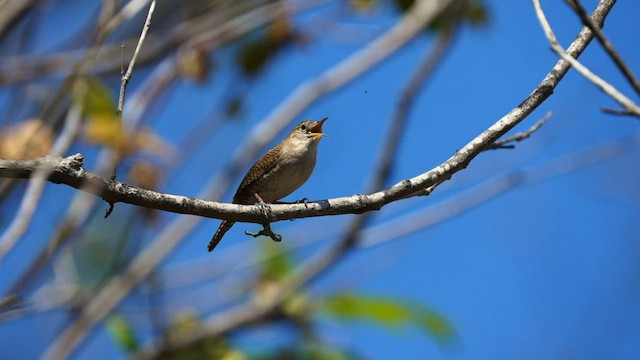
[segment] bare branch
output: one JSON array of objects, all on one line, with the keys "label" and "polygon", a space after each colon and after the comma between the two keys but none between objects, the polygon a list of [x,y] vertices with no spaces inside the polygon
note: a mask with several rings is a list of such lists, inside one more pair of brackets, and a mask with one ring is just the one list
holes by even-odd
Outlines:
[{"label": "bare branch", "polygon": [[628,110],[624,109],[614,109],[606,107],[602,107],[601,110],[602,112],[614,115],[627,116],[634,116],[636,115],[632,112]]},{"label": "bare branch", "polygon": [[572,67],[588,80],[597,86],[614,100],[623,106],[624,108],[635,116],[640,117],[640,108],[630,99],[620,92],[613,86],[592,72],[573,57],[565,52],[561,45],[558,42],[556,37],[551,28],[541,7],[539,0],[532,0],[539,21],[547,38],[550,43],[552,50],[556,52],[562,59],[570,63]]},{"label": "bare branch", "polygon": [[140,52],[141,48],[151,24],[151,19],[157,2],[153,0],[150,5],[146,19],[143,28],[133,55],[128,66],[126,73],[123,74],[121,80],[121,85],[119,94],[119,98],[117,108],[117,115],[120,116],[123,110],[126,88],[129,82],[133,72],[134,67]]},{"label": "bare branch", "polygon": [[389,242],[418,231],[434,226],[483,204],[492,199],[517,187],[540,182],[574,172],[584,168],[602,163],[637,150],[640,146],[640,132],[633,135],[592,146],[569,153],[539,164],[501,174],[461,192],[457,195],[427,208],[369,228],[365,229],[361,235],[363,239],[361,246],[365,248],[376,246]]},{"label": "bare branch", "polygon": [[640,83],[631,70],[626,64],[622,58],[615,49],[612,44],[602,31],[602,29],[598,26],[593,21],[588,15],[584,7],[579,0],[565,0],[569,5],[579,16],[584,24],[592,30],[595,36],[602,45],[610,57],[614,62],[632,87],[635,89],[636,93],[640,94]]},{"label": "bare branch", "polygon": [[36,5],[37,1],[35,0],[25,0],[21,1],[0,1],[0,41],[3,40],[13,26]]},{"label": "bare branch", "polygon": [[513,136],[497,141],[486,148],[486,150],[512,148],[516,147],[510,143],[523,141],[528,138],[536,131],[540,128],[550,119],[553,113],[550,110],[544,117],[537,122],[529,129],[523,132],[518,133]]}]

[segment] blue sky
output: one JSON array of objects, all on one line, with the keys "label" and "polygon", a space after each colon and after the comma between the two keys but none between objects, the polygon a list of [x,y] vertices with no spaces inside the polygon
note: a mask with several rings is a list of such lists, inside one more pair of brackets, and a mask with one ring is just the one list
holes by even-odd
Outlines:
[{"label": "blue sky", "polygon": [[[491,151],[481,155],[430,197],[403,201],[384,208],[374,217],[373,226],[434,206],[478,184],[514,170],[539,169],[537,176],[553,170],[543,166],[573,152],[634,135],[629,150],[611,160],[537,182],[526,183],[450,220],[383,245],[358,251],[314,285],[313,293],[319,296],[346,288],[369,294],[411,299],[426,304],[448,318],[457,330],[457,341],[445,349],[416,329],[408,328],[395,332],[365,324],[322,323],[323,334],[330,343],[350,346],[370,359],[415,358],[452,359],[636,359],[640,353],[640,294],[638,290],[639,174],[638,120],[600,113],[601,106],[615,107],[615,103],[571,70],[552,97],[515,130],[522,132],[551,110],[554,117],[540,130],[512,150]],[[465,28],[445,60],[417,100],[411,114],[391,183],[422,173],[439,164],[522,101],[558,60],[549,48],[529,1],[500,2],[487,0],[491,21],[485,29]],[[328,115],[315,173],[292,198],[326,199],[364,191],[400,90],[433,40],[423,35],[361,78],[307,108],[300,117],[318,119]],[[194,197],[214,172],[223,166],[250,129],[302,82],[354,53],[363,42],[350,42],[332,33],[303,28],[319,37],[316,42],[287,50],[246,88],[247,110],[241,120],[226,125],[192,157],[181,173],[160,190]],[[202,86],[179,80],[161,108],[146,119],[168,142],[176,142],[196,121],[211,112],[228,82],[237,81],[234,72],[223,67],[233,60],[228,50],[215,55],[222,69]],[[9,286],[7,279],[40,249],[65,206],[56,200],[69,198],[75,191],[51,184],[31,230],[2,268],[1,290]],[[13,358],[37,357],[63,324],[63,314],[49,313],[0,325],[1,344],[33,344],[2,349]],[[640,2],[619,0],[607,20],[605,32],[632,69],[640,68],[640,51],[634,35],[640,34]],[[252,240],[242,234],[254,225],[236,224],[213,255],[203,251],[219,222],[205,219],[167,261],[168,265],[194,260],[202,264]],[[333,241],[351,217],[320,217],[273,225],[291,243],[305,233],[322,240],[311,249],[318,250]],[[563,46],[569,44],[581,26],[563,1],[543,1],[543,6]],[[595,41],[579,60],[630,96],[637,98]],[[75,355],[81,360],[99,353],[108,358],[123,356],[100,329]],[[358,23],[345,17],[332,20],[366,33],[378,34],[396,19],[387,12]],[[73,17],[58,7],[42,18],[59,27]],[[238,342],[280,341],[274,333],[260,331]],[[20,201],[15,194],[2,208],[3,228]],[[326,15],[321,11],[297,17],[298,26]],[[140,69],[130,87],[132,95],[147,69]],[[212,294],[215,289],[192,290],[191,299]],[[123,204],[105,226],[131,210]],[[41,30],[36,35],[43,43],[50,34]],[[65,11],[77,10],[82,2],[75,1]],[[148,242],[154,231],[146,231],[142,236]],[[135,301],[124,304],[123,308],[139,306]],[[162,215],[162,223],[175,216]],[[590,10],[596,2],[584,2]]]}]

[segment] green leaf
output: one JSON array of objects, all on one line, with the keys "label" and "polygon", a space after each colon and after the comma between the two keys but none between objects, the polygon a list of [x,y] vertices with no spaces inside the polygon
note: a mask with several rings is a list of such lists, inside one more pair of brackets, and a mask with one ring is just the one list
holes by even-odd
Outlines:
[{"label": "green leaf", "polygon": [[262,254],[264,261],[261,262],[261,273],[263,279],[278,280],[282,278],[292,270],[293,266],[293,261],[284,250],[286,250],[282,244],[271,241],[262,241]]},{"label": "green leaf", "polygon": [[397,327],[403,325],[414,325],[423,330],[438,341],[444,341],[452,339],[455,335],[454,329],[445,318],[433,310],[422,304],[394,299],[361,295],[350,293],[339,293],[324,300],[321,304],[321,309],[334,317],[346,320],[353,320],[370,321],[386,327]]},{"label": "green leaf", "polygon": [[423,305],[414,305],[411,313],[415,316],[414,323],[432,336],[440,341],[449,341],[455,337],[455,330],[452,325],[448,322],[446,318],[435,311]]},{"label": "green leaf", "polygon": [[345,360],[358,359],[359,357],[345,350],[331,347],[325,344],[313,343],[301,343],[285,347],[267,351],[259,354],[255,354],[249,357],[250,360]]},{"label": "green leaf", "polygon": [[116,107],[113,95],[107,86],[99,78],[93,77],[87,77],[77,82],[73,89],[73,98],[76,103],[80,104],[83,110],[85,115],[89,115],[106,114],[115,116]]},{"label": "green leaf", "polygon": [[117,345],[128,353],[133,353],[138,349],[139,345],[134,333],[130,325],[124,317],[117,314],[115,314],[108,317],[106,321],[106,325],[107,331]]}]

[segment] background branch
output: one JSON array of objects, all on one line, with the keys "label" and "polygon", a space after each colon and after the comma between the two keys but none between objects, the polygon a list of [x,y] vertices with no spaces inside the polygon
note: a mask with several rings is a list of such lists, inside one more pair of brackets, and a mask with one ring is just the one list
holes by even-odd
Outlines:
[{"label": "background branch", "polygon": [[539,0],[532,0],[535,8],[537,17],[552,48],[562,59],[570,63],[572,67],[588,80],[597,86],[614,100],[624,107],[625,111],[629,114],[640,118],[640,108],[634,102],[619,91],[613,86],[592,72],[578,61],[572,56],[563,50],[551,28],[541,7]]},{"label": "background branch", "polygon": [[613,60],[628,82],[635,90],[637,94],[640,94],[640,83],[633,73],[633,72],[627,65],[609,40],[604,34],[601,28],[596,24],[593,21],[588,15],[584,7],[579,0],[565,0],[580,18],[585,26],[589,27],[590,30],[593,31],[595,36],[604,48],[611,59]]}]

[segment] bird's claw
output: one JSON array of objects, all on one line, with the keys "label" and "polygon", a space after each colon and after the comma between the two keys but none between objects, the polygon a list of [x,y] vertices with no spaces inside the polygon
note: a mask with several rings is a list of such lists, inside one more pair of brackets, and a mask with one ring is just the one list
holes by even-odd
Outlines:
[{"label": "bird's claw", "polygon": [[266,204],[262,198],[256,193],[255,192],[255,196],[258,201],[260,209],[265,217],[267,223],[271,223],[271,216],[272,212],[270,206]]},{"label": "bird's claw", "polygon": [[266,220],[262,225],[264,229],[256,233],[248,232],[250,231],[245,231],[245,234],[255,237],[262,236],[262,235],[270,237],[273,241],[280,242],[282,238],[281,235],[277,234],[272,231],[270,226],[271,218],[271,207],[265,203],[263,199],[256,192],[254,195],[258,201],[260,208],[264,215]]},{"label": "bird's claw", "polygon": [[255,237],[262,236],[266,236],[270,237],[273,241],[278,242],[280,242],[282,239],[281,235],[273,232],[268,224],[263,224],[263,229],[256,233],[248,231],[245,231],[245,234],[248,235]]},{"label": "bird's claw", "polygon": [[304,204],[306,210],[308,207],[309,199],[305,197],[305,198],[298,200],[295,201],[295,204]]}]

